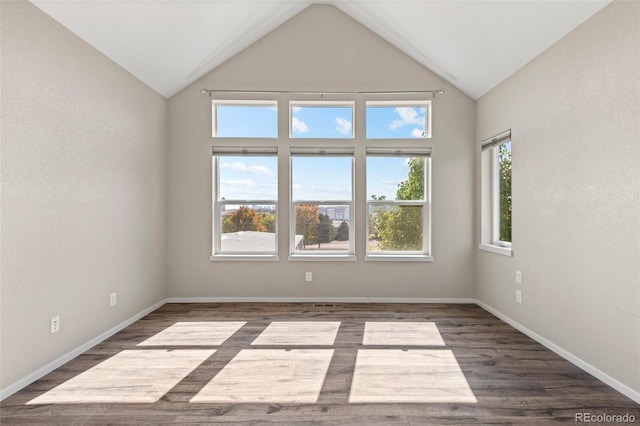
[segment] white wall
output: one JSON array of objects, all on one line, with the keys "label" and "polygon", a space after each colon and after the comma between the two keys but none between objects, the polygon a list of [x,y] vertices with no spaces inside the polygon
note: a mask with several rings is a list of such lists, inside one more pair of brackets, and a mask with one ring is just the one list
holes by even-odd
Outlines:
[{"label": "white wall", "polygon": [[[166,135],[167,101],[29,3],[1,1],[2,176],[1,261],[1,387],[5,389],[42,367],[165,298],[166,198]],[[49,317],[61,316],[61,332],[49,335]],[[109,293],[118,292],[118,305],[109,309]]]},{"label": "white wall", "polygon": [[[168,281],[170,297],[282,297],[457,298],[473,297],[474,269],[473,231],[474,101],[332,6],[315,4],[200,80],[171,98],[169,109],[169,188]],[[201,87],[226,89],[347,91],[432,89],[445,88],[446,94],[435,99],[433,106],[434,136],[429,143],[433,148],[433,263],[408,263],[364,262],[365,212],[361,206],[356,213],[357,262],[288,262],[287,233],[280,244],[281,256],[280,262],[211,262],[211,149],[214,142],[211,136],[211,100],[199,92]],[[364,181],[356,180],[356,198],[364,196]],[[304,283],[304,271],[314,272],[314,283]],[[287,179],[280,179],[280,194],[287,194]],[[281,149],[288,151],[287,141],[280,141]],[[285,212],[281,217],[280,225],[287,226]]]},{"label": "white wall", "polygon": [[[476,142],[506,129],[512,128],[513,174],[513,246],[515,254],[513,258],[477,251],[477,298],[630,388],[640,393],[640,18],[640,2],[614,2],[604,9],[487,94],[478,100]],[[523,284],[516,287],[514,279],[515,269],[523,272]],[[523,291],[523,304],[515,304],[515,288]],[[477,217],[481,206],[476,199]],[[480,165],[479,149],[475,164]],[[477,242],[481,239],[476,226]]]}]

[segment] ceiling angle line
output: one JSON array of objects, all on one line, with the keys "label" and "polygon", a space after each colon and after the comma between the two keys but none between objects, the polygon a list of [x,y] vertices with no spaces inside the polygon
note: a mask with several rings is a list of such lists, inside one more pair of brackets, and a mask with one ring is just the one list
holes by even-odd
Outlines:
[{"label": "ceiling angle line", "polygon": [[416,90],[394,91],[286,91],[264,90],[241,90],[219,89],[211,89],[201,88],[201,94],[208,94],[210,97],[214,94],[284,94],[307,95],[318,95],[322,97],[324,95],[401,95],[424,94],[431,93],[435,99],[435,95],[444,95],[444,89],[430,90]]}]

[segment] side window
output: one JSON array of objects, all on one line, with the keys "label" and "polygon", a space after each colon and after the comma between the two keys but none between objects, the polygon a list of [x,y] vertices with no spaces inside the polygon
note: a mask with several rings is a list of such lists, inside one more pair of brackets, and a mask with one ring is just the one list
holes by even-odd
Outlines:
[{"label": "side window", "polygon": [[511,189],[512,173],[512,149],[511,132],[507,131],[482,142],[481,169],[481,241],[480,248],[506,255],[512,255],[512,193]]},{"label": "side window", "polygon": [[213,163],[214,176],[213,213],[213,227],[214,233],[213,255],[277,255],[277,202],[278,198],[277,157],[276,152],[252,152],[248,150],[223,150],[214,148]]}]

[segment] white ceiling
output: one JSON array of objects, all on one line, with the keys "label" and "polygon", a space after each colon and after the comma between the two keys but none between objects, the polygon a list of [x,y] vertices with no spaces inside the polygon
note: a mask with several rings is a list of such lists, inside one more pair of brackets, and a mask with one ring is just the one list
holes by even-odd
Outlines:
[{"label": "white ceiling", "polygon": [[303,0],[68,0],[31,0],[34,4],[162,95],[168,98],[238,53],[313,3],[332,4],[472,97],[477,99],[607,4],[611,0],[533,0],[487,1],[481,0],[325,0],[318,2]]}]

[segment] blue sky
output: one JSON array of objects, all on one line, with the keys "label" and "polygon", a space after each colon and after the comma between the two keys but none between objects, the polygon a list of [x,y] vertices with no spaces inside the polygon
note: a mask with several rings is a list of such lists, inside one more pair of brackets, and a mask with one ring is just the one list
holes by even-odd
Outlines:
[{"label": "blue sky", "polygon": [[[351,196],[351,158],[329,157],[293,157],[292,167],[294,200],[349,200]],[[277,161],[276,157],[220,156],[220,196],[226,199],[245,199],[264,200],[277,198]],[[292,136],[308,138],[352,138],[352,108],[347,106],[317,107],[301,106],[292,108]],[[241,106],[219,105],[218,110],[218,136],[258,137],[277,137],[277,110],[271,106]],[[425,108],[376,106],[367,108],[367,138],[409,138],[422,137],[425,121]],[[371,199],[372,193],[378,196],[385,195],[393,201],[399,183],[408,178],[408,158],[394,157],[369,157],[367,161],[367,199]]]},{"label": "blue sky", "polygon": [[[349,200],[351,196],[351,157],[294,157],[292,161],[293,187],[293,200]],[[229,156],[221,156],[219,161],[220,171],[220,196],[226,199],[255,200],[277,199],[277,157]],[[368,157],[367,162],[367,199],[371,199],[371,195],[386,195],[389,200],[394,200],[398,185],[408,177],[408,158],[398,157]]]}]

